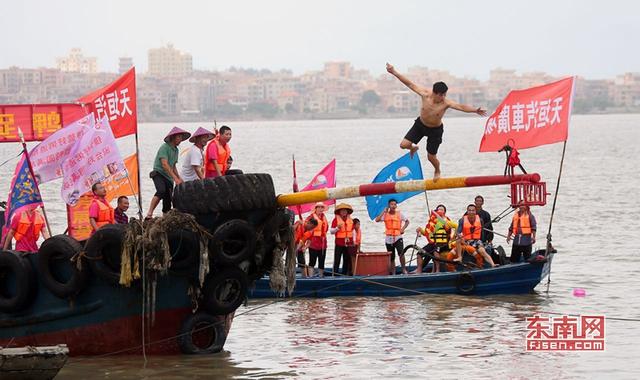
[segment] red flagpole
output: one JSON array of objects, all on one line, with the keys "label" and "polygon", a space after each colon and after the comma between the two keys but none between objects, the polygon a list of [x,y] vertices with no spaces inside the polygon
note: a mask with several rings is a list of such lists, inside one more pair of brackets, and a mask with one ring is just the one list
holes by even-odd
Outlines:
[{"label": "red flagpole", "polygon": [[[297,180],[296,166],[295,155],[292,155],[293,167],[293,192],[296,193],[299,191]],[[302,222],[303,218],[301,212],[301,208],[298,204],[297,209],[299,218]]]}]

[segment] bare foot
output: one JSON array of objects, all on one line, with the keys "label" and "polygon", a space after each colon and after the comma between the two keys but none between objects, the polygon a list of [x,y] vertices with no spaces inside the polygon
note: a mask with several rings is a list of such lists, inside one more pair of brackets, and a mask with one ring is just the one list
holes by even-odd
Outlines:
[{"label": "bare foot", "polygon": [[415,153],[419,148],[419,146],[418,145],[414,145],[409,149],[410,153],[410,156],[412,159]]},{"label": "bare foot", "polygon": [[440,171],[435,171],[434,174],[433,181],[436,182],[441,178],[441,174]]}]

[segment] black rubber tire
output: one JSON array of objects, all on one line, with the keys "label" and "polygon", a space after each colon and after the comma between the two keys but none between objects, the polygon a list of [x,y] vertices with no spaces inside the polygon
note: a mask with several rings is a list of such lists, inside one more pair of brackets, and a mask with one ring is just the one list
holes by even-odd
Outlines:
[{"label": "black rubber tire", "polygon": [[463,272],[458,275],[456,279],[456,289],[460,295],[461,294],[466,295],[474,293],[476,285],[475,277],[471,273],[467,272]]},{"label": "black rubber tire", "polygon": [[[195,314],[191,314],[186,317],[180,329],[180,335],[178,339],[178,344],[180,349],[183,354],[196,355],[217,353],[222,350],[226,339],[226,332],[221,318],[204,312],[198,312]],[[200,347],[194,340],[193,334],[199,332],[203,332],[209,329],[212,335],[205,347]]]},{"label": "black rubber tire", "polygon": [[121,224],[110,224],[102,227],[95,232],[87,241],[85,246],[85,250],[88,260],[87,260],[93,272],[98,276],[109,283],[119,285],[121,260],[121,249],[124,236],[124,231],[125,225]]},{"label": "black rubber tire", "polygon": [[[0,312],[9,313],[17,312],[27,307],[35,297],[37,286],[34,272],[30,261],[19,252],[11,251],[0,251]],[[5,283],[5,279],[11,271],[15,279],[15,289],[14,294],[8,295],[8,284]]]},{"label": "black rubber tire", "polygon": [[276,207],[276,200],[275,191],[272,179],[269,174],[239,174],[206,179],[183,182],[175,187],[173,195],[174,206],[180,211],[193,214],[204,214],[231,211],[244,211],[256,209],[270,209]]},{"label": "black rubber tire", "polygon": [[248,279],[246,273],[235,267],[226,267],[208,275],[202,291],[203,299],[202,297],[201,307],[208,312],[215,315],[225,315],[234,311],[242,304],[246,297],[248,286]]},{"label": "black rubber tire", "polygon": [[[79,242],[67,235],[56,235],[44,241],[39,249],[37,259],[38,272],[43,285],[53,294],[60,298],[68,298],[76,296],[84,289],[88,275],[88,268],[84,267],[86,260],[83,260],[83,270],[78,270],[76,263],[71,261],[71,258],[79,254],[83,249]],[[70,278],[61,280],[57,275],[61,271],[65,273],[71,273]]]},{"label": "black rubber tire", "polygon": [[248,258],[255,253],[256,243],[257,238],[255,228],[245,221],[240,219],[234,219],[224,223],[217,228],[209,245],[212,259],[218,264],[229,265],[235,265]]},{"label": "black rubber tire", "polygon": [[198,233],[189,230],[181,229],[168,232],[168,240],[172,259],[170,269],[169,267],[170,272],[177,274],[189,274],[197,272],[200,254],[200,243]]}]

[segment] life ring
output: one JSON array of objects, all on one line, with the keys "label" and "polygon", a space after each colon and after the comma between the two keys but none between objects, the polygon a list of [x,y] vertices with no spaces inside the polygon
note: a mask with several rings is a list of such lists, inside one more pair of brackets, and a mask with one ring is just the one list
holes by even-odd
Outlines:
[{"label": "life ring", "polygon": [[248,279],[246,273],[236,267],[227,267],[219,270],[208,275],[205,281],[202,292],[202,300],[201,305],[203,309],[214,315],[226,315],[236,310],[245,300],[248,287]]},{"label": "life ring", "polygon": [[178,344],[180,349],[183,354],[210,354],[220,352],[222,349],[226,340],[226,332],[224,326],[224,319],[204,312],[196,312],[198,313],[188,315],[183,322],[178,340]]},{"label": "life ring", "polygon": [[170,231],[167,236],[168,240],[171,257],[171,264],[169,271],[175,274],[190,274],[197,273],[200,254],[200,241],[198,233],[188,230],[180,229]]},{"label": "life ring", "polygon": [[32,266],[29,260],[21,253],[13,251],[0,251],[0,312],[10,313],[22,310],[28,306],[33,301],[37,287],[36,280]]},{"label": "life ring", "polygon": [[121,249],[124,236],[124,224],[108,224],[95,231],[92,236],[88,239],[85,246],[85,250],[89,265],[94,273],[101,278],[111,284],[119,284],[121,260]]},{"label": "life ring", "polygon": [[209,248],[212,253],[212,258],[218,263],[224,265],[235,265],[250,257],[254,253],[257,239],[255,229],[248,222],[238,219],[234,219],[220,225],[214,232]]},{"label": "life ring", "polygon": [[39,249],[37,257],[37,264],[40,278],[47,289],[53,294],[61,298],[67,298],[72,297],[78,294],[84,289],[88,274],[88,267],[83,270],[79,270],[75,262],[70,261],[75,255],[79,261],[83,259],[78,255],[82,250],[81,244],[71,237],[66,235],[56,235],[44,241]]},{"label": "life ring", "polygon": [[463,272],[458,275],[456,279],[456,290],[461,294],[472,294],[475,290],[476,284],[475,277],[469,272]]}]

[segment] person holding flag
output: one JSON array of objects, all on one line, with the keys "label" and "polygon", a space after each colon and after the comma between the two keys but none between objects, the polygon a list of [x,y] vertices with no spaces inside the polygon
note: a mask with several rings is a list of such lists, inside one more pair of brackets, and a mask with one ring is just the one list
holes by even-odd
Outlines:
[{"label": "person holding flag", "polygon": [[404,252],[403,235],[409,224],[409,220],[397,209],[397,201],[391,198],[388,202],[388,207],[383,210],[375,219],[375,222],[384,222],[385,226],[385,243],[387,251],[390,252],[389,274],[395,274],[395,251],[397,251],[401,265],[403,274],[407,274]]},{"label": "person holding flag", "polygon": [[427,137],[427,156],[434,168],[434,176],[433,180],[437,181],[441,175],[440,163],[437,157],[438,147],[442,143],[443,129],[442,119],[446,111],[450,108],[464,112],[471,113],[475,113],[481,116],[486,116],[486,112],[483,108],[460,104],[445,98],[449,87],[443,82],[436,82],[433,86],[433,90],[417,85],[403,75],[397,72],[392,64],[387,63],[386,68],[389,73],[393,75],[401,82],[421,97],[422,101],[420,114],[400,144],[401,149],[408,149],[412,157],[419,148],[418,144],[423,137]]},{"label": "person holding flag", "polygon": [[35,209],[28,207],[14,214],[3,246],[3,250],[8,250],[14,238],[16,242],[15,250],[26,252],[37,252],[39,248],[37,242],[41,233],[45,240],[50,237],[46,228],[45,218]]}]

